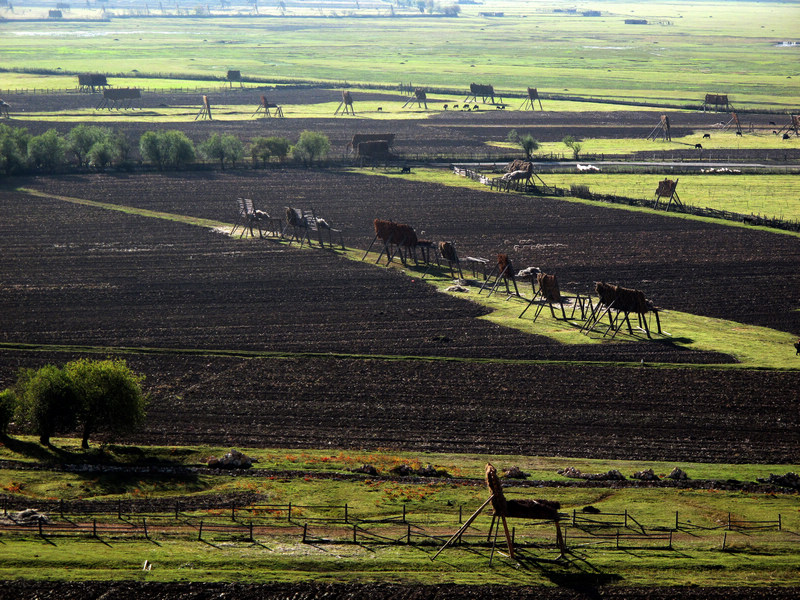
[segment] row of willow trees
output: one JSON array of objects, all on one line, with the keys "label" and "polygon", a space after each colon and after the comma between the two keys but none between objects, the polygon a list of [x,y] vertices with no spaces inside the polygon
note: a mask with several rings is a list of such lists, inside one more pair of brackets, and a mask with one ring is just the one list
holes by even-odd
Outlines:
[{"label": "row of willow trees", "polygon": [[235,167],[249,157],[254,166],[264,166],[272,160],[284,162],[290,159],[307,165],[325,158],[331,147],[328,137],[318,132],[303,131],[294,145],[284,137],[255,137],[247,145],[234,135],[215,133],[197,145],[182,132],[177,130],[148,131],[139,137],[138,146],[125,133],[105,127],[81,124],[73,128],[64,136],[52,128],[38,136],[31,135],[26,129],[0,124],[0,175],[5,176],[37,172],[54,173],[70,167],[91,168],[101,171],[111,168],[131,169],[137,163],[134,150],[138,149],[139,159],[154,166],[159,170],[180,170],[202,158],[218,162],[222,170],[228,165]]}]

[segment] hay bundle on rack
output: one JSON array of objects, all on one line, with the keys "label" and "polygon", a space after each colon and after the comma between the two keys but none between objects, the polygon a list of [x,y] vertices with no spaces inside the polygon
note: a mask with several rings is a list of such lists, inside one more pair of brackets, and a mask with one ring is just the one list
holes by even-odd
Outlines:
[{"label": "hay bundle on rack", "polygon": [[439,251],[444,259],[450,262],[458,262],[458,257],[454,246],[452,242],[447,241],[439,242]]},{"label": "hay bundle on rack", "polygon": [[549,275],[541,272],[537,274],[537,283],[543,299],[550,303],[561,303],[562,301],[556,275]]},{"label": "hay bundle on rack", "polygon": [[513,265],[509,258],[507,254],[498,254],[498,273],[502,275],[506,279],[514,279],[514,272]]}]

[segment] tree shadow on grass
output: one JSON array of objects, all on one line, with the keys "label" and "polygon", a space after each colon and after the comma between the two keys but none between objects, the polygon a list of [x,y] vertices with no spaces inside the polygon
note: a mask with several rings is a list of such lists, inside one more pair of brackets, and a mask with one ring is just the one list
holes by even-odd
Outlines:
[{"label": "tree shadow on grass", "polygon": [[177,453],[174,459],[161,456],[155,456],[146,450],[136,446],[123,446],[112,444],[103,444],[85,449],[62,448],[52,444],[43,445],[37,441],[30,441],[16,438],[6,435],[0,435],[0,442],[9,450],[25,458],[37,460],[46,463],[104,465],[126,467],[155,467],[174,468],[185,467],[181,455],[192,451],[188,449],[184,452]]}]

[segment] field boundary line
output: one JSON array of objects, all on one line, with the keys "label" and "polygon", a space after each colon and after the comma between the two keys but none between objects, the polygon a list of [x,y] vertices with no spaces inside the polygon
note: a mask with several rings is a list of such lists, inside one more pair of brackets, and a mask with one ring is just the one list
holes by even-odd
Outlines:
[{"label": "field boundary line", "polygon": [[197,217],[193,217],[172,213],[135,208],[129,206],[59,195],[38,191],[30,188],[20,187],[15,190],[37,197],[59,200],[75,204],[110,210],[147,217],[173,221],[216,230],[221,230],[231,227],[230,223]]},{"label": "field boundary line", "polygon": [[[0,351],[16,350],[30,352],[84,353],[103,354],[111,353],[155,355],[181,355],[254,359],[287,359],[312,358],[346,360],[379,360],[389,362],[436,362],[526,365],[613,367],[642,368],[641,362],[604,361],[512,359],[508,358],[480,358],[437,356],[333,353],[329,352],[295,352],[243,350],[128,347],[52,344],[32,344],[9,342],[0,342]],[[740,363],[678,363],[655,362],[646,364],[648,369],[739,369],[761,371],[796,371],[800,368],[777,368],[748,366]]]}]

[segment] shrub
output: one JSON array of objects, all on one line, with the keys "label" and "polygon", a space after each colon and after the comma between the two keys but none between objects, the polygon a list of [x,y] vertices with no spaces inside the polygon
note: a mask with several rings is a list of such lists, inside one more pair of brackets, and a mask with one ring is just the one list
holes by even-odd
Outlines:
[{"label": "shrub", "polygon": [[26,128],[15,128],[4,124],[0,124],[0,173],[8,175],[12,175],[22,171],[25,167],[28,151],[28,144],[31,137]]},{"label": "shrub", "polygon": [[111,138],[111,130],[107,128],[82,124],[71,129],[67,136],[67,140],[69,148],[75,155],[78,161],[78,166],[88,165],[90,159],[89,154],[91,150],[96,144],[106,142]]},{"label": "shrub", "polygon": [[292,156],[307,165],[325,156],[330,149],[330,142],[328,137],[322,133],[309,131],[302,131],[299,140],[296,145],[292,148]]},{"label": "shrub", "polygon": [[139,146],[143,158],[157,165],[158,170],[169,168],[177,169],[195,160],[195,151],[193,143],[183,132],[172,130],[170,131],[149,131],[141,136]]},{"label": "shrub", "polygon": [[201,153],[209,159],[215,159],[220,161],[220,166],[224,170],[226,161],[229,161],[235,167],[236,162],[242,158],[244,154],[244,148],[242,142],[236,137],[230,134],[221,135],[214,133],[206,141],[201,144],[199,148]]},{"label": "shrub", "polygon": [[267,142],[267,138],[263,137],[257,137],[252,139],[250,147],[250,154],[255,167],[260,161],[265,168],[272,153]]},{"label": "shrub", "polygon": [[569,135],[563,138],[562,141],[573,153],[573,159],[578,160],[582,148],[582,144],[577,141],[573,136]]},{"label": "shrub", "polygon": [[34,167],[41,168],[50,172],[54,171],[65,163],[65,159],[67,147],[67,142],[59,135],[55,129],[51,129],[40,135],[32,137],[28,143],[28,157],[29,161]]},{"label": "shrub", "polygon": [[6,389],[0,392],[0,435],[5,435],[9,424],[13,419],[17,404],[17,398],[15,392],[11,389]]},{"label": "shrub", "polygon": [[90,149],[87,155],[87,163],[101,170],[102,171],[113,162],[117,155],[117,150],[115,145],[111,139],[106,139],[95,143]]}]

